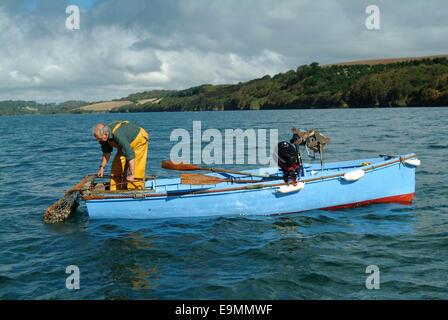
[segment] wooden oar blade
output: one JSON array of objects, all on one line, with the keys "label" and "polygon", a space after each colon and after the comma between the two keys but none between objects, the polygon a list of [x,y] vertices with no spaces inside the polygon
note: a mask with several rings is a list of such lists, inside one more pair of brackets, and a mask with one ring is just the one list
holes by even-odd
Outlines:
[{"label": "wooden oar blade", "polygon": [[194,165],[181,162],[177,162],[168,160],[163,160],[162,163],[162,168],[166,169],[184,171],[198,170],[202,170],[204,169],[197,166]]},{"label": "wooden oar blade", "polygon": [[215,177],[205,175],[197,174],[182,174],[181,177],[181,184],[190,185],[209,185],[216,184],[227,181],[227,180],[222,179]]}]

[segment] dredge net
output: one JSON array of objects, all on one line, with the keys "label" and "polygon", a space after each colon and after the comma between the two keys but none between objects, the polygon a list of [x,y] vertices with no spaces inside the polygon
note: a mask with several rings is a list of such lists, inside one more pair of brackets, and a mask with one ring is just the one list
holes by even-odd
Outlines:
[{"label": "dredge net", "polygon": [[47,209],[44,215],[44,221],[47,223],[54,223],[61,222],[67,219],[74,210],[78,207],[79,203],[79,199],[80,191],[73,191],[75,192],[66,193],[63,198],[60,199]]},{"label": "dredge net", "polygon": [[84,179],[80,181],[77,185],[70,190],[66,192],[64,196],[59,200],[52,205],[45,211],[44,216],[44,223],[54,223],[61,222],[68,218],[73,211],[78,207],[79,203],[79,198],[82,191],[88,189],[92,184],[96,177],[96,175],[87,175]]}]

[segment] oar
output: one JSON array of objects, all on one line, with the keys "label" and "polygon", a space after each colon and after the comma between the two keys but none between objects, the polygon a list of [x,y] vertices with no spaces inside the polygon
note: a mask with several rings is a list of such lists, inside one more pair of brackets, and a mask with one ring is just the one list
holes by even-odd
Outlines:
[{"label": "oar", "polygon": [[182,174],[181,177],[181,184],[190,185],[209,185],[216,184],[224,182],[241,183],[255,183],[259,181],[254,180],[231,179],[224,179],[216,177],[199,174]]},{"label": "oar", "polygon": [[236,174],[252,176],[256,177],[269,178],[277,178],[279,177],[272,176],[265,174],[258,174],[234,171],[221,169],[209,168],[200,167],[192,164],[189,164],[181,162],[177,162],[168,160],[163,160],[162,163],[162,168],[166,169],[183,171],[204,170],[215,172],[219,172]]}]

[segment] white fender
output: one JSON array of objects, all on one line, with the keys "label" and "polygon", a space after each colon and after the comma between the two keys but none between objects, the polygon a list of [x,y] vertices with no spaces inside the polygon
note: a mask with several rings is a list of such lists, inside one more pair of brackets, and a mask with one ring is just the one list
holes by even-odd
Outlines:
[{"label": "white fender", "polygon": [[412,166],[417,167],[421,164],[421,161],[418,159],[411,159],[409,160],[405,160],[404,163],[405,163]]},{"label": "white fender", "polygon": [[361,170],[357,170],[345,173],[342,178],[347,181],[356,181],[363,177],[365,173],[364,170],[360,169]]},{"label": "white fender", "polygon": [[305,183],[303,182],[298,182],[295,186],[293,185],[286,185],[282,186],[277,189],[276,188],[276,192],[283,193],[288,193],[301,190],[305,187]]}]

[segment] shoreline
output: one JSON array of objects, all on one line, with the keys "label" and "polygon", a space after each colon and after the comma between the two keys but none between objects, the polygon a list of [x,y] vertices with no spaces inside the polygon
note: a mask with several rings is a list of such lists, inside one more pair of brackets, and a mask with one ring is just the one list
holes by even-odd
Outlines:
[{"label": "shoreline", "polygon": [[281,111],[306,110],[351,110],[349,109],[357,110],[364,109],[368,110],[372,109],[381,110],[402,109],[439,108],[448,108],[448,105],[443,105],[439,106],[410,106],[388,107],[330,107],[326,108],[322,107],[302,108],[279,108],[265,109],[255,110],[245,109],[241,110],[237,109],[229,110],[176,110],[154,111],[149,111],[119,112],[96,112],[74,113],[66,112],[68,113],[47,113],[25,114],[8,114],[0,115],[0,117],[29,116],[47,116],[70,115],[93,115],[116,114],[129,114],[152,113],[181,113],[204,112],[252,112],[274,111],[276,110]]}]

